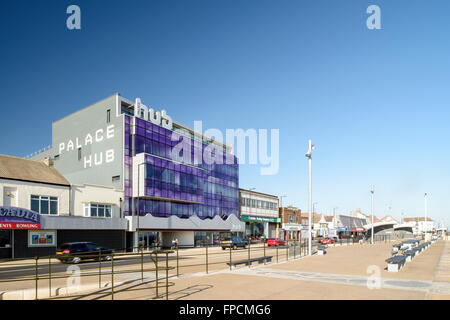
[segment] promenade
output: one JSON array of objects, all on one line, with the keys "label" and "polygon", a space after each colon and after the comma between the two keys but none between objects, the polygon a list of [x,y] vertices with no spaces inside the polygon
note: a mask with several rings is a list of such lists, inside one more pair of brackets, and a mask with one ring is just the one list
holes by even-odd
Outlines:
[{"label": "promenade", "polygon": [[[315,299],[373,299],[386,300],[399,299],[403,300],[416,299],[422,300],[437,299],[450,299],[450,280],[448,273],[450,254],[450,241],[439,240],[428,249],[410,262],[397,273],[387,272],[385,260],[390,256],[393,242],[370,245],[354,245],[329,248],[327,254],[322,256],[316,255],[291,261],[249,267],[239,267],[231,271],[226,269],[216,270],[208,274],[204,272],[185,274],[179,277],[172,275],[169,280],[175,284],[169,288],[169,299],[222,300],[257,300],[278,299],[282,300]],[[114,299],[138,300],[143,299],[154,299],[154,289],[144,289],[154,283],[153,280],[143,281],[130,279],[129,283],[122,286],[115,291]],[[104,292],[92,292],[78,299],[112,299],[106,289]],[[160,288],[159,299],[166,299],[164,291]],[[379,270],[379,278],[375,279],[373,270]],[[145,290],[127,291],[126,288],[140,288]]]}]

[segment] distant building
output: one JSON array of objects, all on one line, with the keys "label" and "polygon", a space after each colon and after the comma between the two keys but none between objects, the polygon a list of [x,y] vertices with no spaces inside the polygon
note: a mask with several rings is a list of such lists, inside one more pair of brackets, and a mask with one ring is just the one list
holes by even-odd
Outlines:
[{"label": "distant building", "polygon": [[[363,214],[360,209],[359,208],[355,210],[356,211],[349,216],[356,218],[365,219],[369,222],[371,222],[372,216],[370,214],[368,215]],[[374,222],[376,221],[380,221],[380,219],[378,219],[374,214],[373,220],[374,218]]]},{"label": "distant building", "polygon": [[405,224],[406,223],[412,223],[413,225],[413,233],[416,235],[422,234],[426,231],[435,231],[435,230],[437,226],[435,222],[429,217],[428,216],[426,220],[425,217],[408,217],[403,219]]},{"label": "distant building", "polygon": [[338,236],[340,238],[348,238],[352,236],[357,236],[365,233],[367,231],[364,227],[368,222],[368,218],[361,218],[352,216],[338,215],[336,218],[336,224]]},{"label": "distant building", "polygon": [[279,225],[281,221],[279,217],[279,200],[277,196],[243,189],[239,189],[240,209],[240,220],[245,222],[245,236],[250,237],[259,237],[274,238],[279,236]]},{"label": "distant building", "polygon": [[381,221],[388,222],[394,222],[396,224],[400,223],[394,218],[390,215],[389,215],[385,216],[385,217],[381,219]]},{"label": "distant building", "polygon": [[301,233],[303,228],[302,223],[302,213],[300,209],[291,206],[279,208],[281,223],[280,236],[285,240],[295,240],[301,238]]}]

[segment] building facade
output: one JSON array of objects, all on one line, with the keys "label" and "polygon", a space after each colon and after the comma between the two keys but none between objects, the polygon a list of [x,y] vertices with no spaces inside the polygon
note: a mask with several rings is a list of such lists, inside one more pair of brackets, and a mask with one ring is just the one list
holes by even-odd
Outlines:
[{"label": "building facade", "polygon": [[278,238],[280,233],[279,226],[281,220],[279,217],[279,200],[277,196],[262,193],[243,189],[239,189],[240,213],[240,217],[241,221],[245,222],[245,236],[253,238]]},{"label": "building facade", "polygon": [[359,218],[351,216],[341,215],[336,215],[336,223],[338,238],[342,239],[360,236],[365,235],[366,231],[364,226],[368,223],[367,219],[363,218]]},{"label": "building facade", "polygon": [[[140,99],[131,101],[116,94],[52,123],[52,147],[31,157],[36,160],[47,158],[54,159],[54,166],[72,185],[76,186],[81,200],[73,205],[73,215],[87,217],[103,212],[109,204],[118,214],[109,217],[127,220],[125,247],[129,248],[139,246],[151,247],[156,244],[170,246],[172,239],[177,238],[181,246],[194,246],[200,240],[212,241],[222,233],[244,232],[244,224],[239,221],[239,169],[238,162],[230,147],[215,141],[173,120],[164,110],[157,112],[141,103]],[[94,186],[103,193],[104,199],[96,203],[84,199]]]},{"label": "building facade", "polygon": [[279,208],[281,223],[282,238],[285,240],[297,240],[301,239],[301,234],[303,229],[302,220],[302,213],[300,209],[290,206],[286,207]]},{"label": "building facade", "polygon": [[429,217],[428,216],[425,220],[425,217],[408,217],[403,219],[404,223],[410,223],[412,226],[414,235],[420,235],[426,232],[434,232],[437,227],[436,223]]}]

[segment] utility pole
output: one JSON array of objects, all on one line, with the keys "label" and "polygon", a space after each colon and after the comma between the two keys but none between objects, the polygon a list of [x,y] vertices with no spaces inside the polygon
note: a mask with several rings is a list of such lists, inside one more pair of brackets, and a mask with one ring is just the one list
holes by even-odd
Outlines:
[{"label": "utility pole", "polygon": [[308,237],[308,244],[309,256],[313,255],[312,254],[312,233],[311,235],[312,229],[312,216],[311,212],[312,208],[312,186],[311,169],[312,161],[311,157],[313,152],[311,151],[315,149],[315,146],[313,145],[311,140],[309,140],[308,151],[305,155],[308,159],[309,165],[309,178],[308,199],[308,206],[309,216]]},{"label": "utility pole", "polygon": [[374,244],[374,225],[373,227],[374,221],[374,185],[372,185],[371,192],[371,227],[371,244]]},{"label": "utility pole", "polygon": [[425,234],[426,234],[428,230],[427,215],[427,196],[428,196],[426,192],[424,196],[425,214],[425,219],[424,224]]}]

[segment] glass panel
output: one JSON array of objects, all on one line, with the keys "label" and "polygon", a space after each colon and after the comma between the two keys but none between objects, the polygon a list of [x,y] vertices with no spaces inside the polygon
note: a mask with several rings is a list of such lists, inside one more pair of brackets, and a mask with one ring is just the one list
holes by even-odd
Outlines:
[{"label": "glass panel", "polygon": [[111,206],[105,206],[105,216],[107,217],[111,217]]},{"label": "glass panel", "polygon": [[37,212],[39,212],[39,201],[37,196],[37,199],[32,198],[36,196],[31,196],[31,210]]},{"label": "glass panel", "polygon": [[0,230],[0,248],[5,248],[3,247],[9,246],[11,245],[10,236],[10,231],[8,231]]},{"label": "glass panel", "polygon": [[97,217],[97,205],[91,204],[91,217]]},{"label": "glass panel", "polygon": [[49,202],[48,197],[41,197],[40,206],[40,214],[48,214],[49,212]]},{"label": "glass panel", "polygon": [[84,215],[85,217],[89,217],[89,213],[90,209],[89,204],[84,204]]},{"label": "glass panel", "polygon": [[50,214],[56,214],[54,215],[58,214],[58,210],[57,208],[58,202],[56,201],[50,201]]},{"label": "glass panel", "polygon": [[104,217],[104,210],[105,206],[103,205],[99,205],[98,208],[98,216],[100,217]]}]

